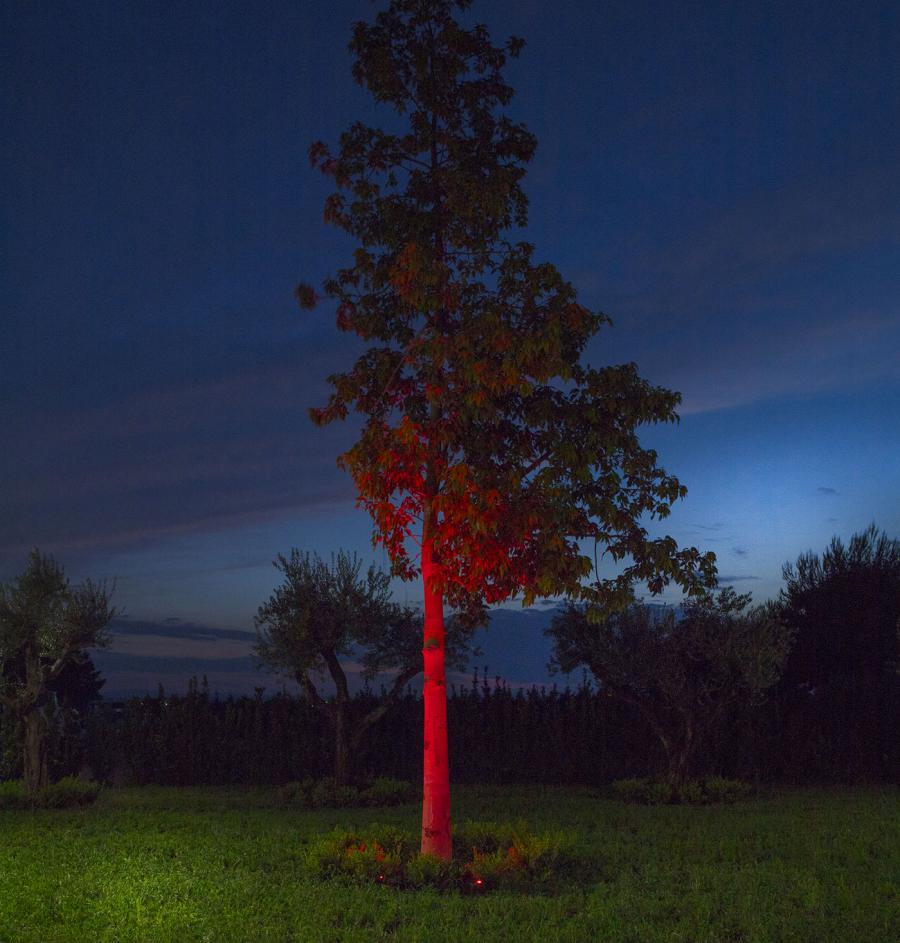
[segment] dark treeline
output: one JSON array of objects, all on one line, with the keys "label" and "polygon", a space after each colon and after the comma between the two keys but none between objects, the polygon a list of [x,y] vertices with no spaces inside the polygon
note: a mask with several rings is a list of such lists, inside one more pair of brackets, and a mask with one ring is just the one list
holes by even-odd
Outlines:
[{"label": "dark treeline", "polygon": [[[187,695],[137,698],[121,703],[98,702],[79,716],[69,713],[59,716],[51,754],[53,777],[82,772],[116,784],[204,785],[273,784],[332,774],[333,736],[323,716],[306,701],[282,695],[218,699],[209,696],[202,684],[193,683]],[[449,719],[454,781],[464,783],[604,784],[619,778],[658,774],[665,764],[655,737],[637,713],[585,684],[576,689],[535,689],[515,692],[502,685],[480,683],[450,690]],[[777,691],[764,705],[732,715],[701,752],[697,773],[717,773],[758,782],[815,783],[900,782],[900,678],[886,677],[881,690],[818,689],[815,693]],[[409,690],[371,732],[354,764],[358,773],[384,775],[416,782],[421,778],[422,702]],[[0,778],[21,775],[17,730],[7,716],[0,730]],[[378,703],[379,695],[366,691],[351,700],[353,715],[362,717]]]},{"label": "dark treeline", "polygon": [[[682,621],[651,619],[639,610],[596,629],[574,618],[552,631],[570,647],[555,652],[558,665],[585,663],[592,673],[579,688],[518,691],[474,677],[471,685],[450,689],[448,712],[453,779],[458,782],[604,783],[631,776],[671,775],[672,738],[690,731],[689,777],[716,774],[759,782],[808,783],[900,782],[900,544],[872,526],[844,544],[836,537],[822,555],[807,553],[782,569],[786,585],[777,602],[745,612],[746,599],[727,589],[684,610]],[[41,730],[42,776],[52,778],[84,772],[111,783],[186,785],[273,784],[334,774],[337,740],[333,706],[317,695],[216,699],[196,680],[185,695],[138,698],[118,704],[98,700],[102,681],[87,657],[73,657],[56,672],[61,654],[49,652],[59,633],[49,632],[48,655],[37,643],[34,612],[44,576],[64,612],[78,601],[94,603],[89,584],[80,597],[58,587],[60,573],[52,562],[34,554],[30,569],[6,597],[6,637],[31,639],[31,669],[26,673],[14,645],[0,668],[0,780],[22,776],[29,730]],[[352,776],[382,775],[419,782],[422,774],[423,706],[420,696],[395,684],[390,691],[364,691],[342,704],[347,730],[365,733],[349,739],[348,773]],[[743,697],[727,696],[770,661],[772,670]],[[339,639],[329,651],[334,661],[345,645]],[[295,672],[318,666],[308,661],[290,665]],[[297,638],[306,639],[308,626],[298,623]],[[391,631],[379,632],[378,639],[395,639]]]}]

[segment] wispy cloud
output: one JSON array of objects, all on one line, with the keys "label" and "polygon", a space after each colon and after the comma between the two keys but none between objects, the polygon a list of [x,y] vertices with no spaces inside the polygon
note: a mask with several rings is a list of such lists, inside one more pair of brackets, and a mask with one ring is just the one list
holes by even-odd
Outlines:
[{"label": "wispy cloud", "polygon": [[226,629],[187,621],[174,617],[157,621],[122,618],[113,621],[110,628],[115,640],[127,636],[141,636],[166,637],[177,640],[228,641],[239,641],[249,643],[255,639],[255,634],[252,630]]},{"label": "wispy cloud", "polygon": [[817,486],[817,493],[825,495],[837,495],[839,492],[835,489],[831,487],[823,486]]},{"label": "wispy cloud", "polygon": [[[900,185],[895,171],[900,153],[888,149],[846,176],[815,175],[777,192],[755,191],[742,202],[708,214],[670,241],[649,244],[629,258],[620,291],[605,296],[597,285],[598,301],[613,316],[616,326],[589,349],[597,360],[604,353],[637,360],[646,376],[683,394],[682,414],[730,408],[786,395],[807,395],[900,378],[900,307],[897,300],[897,261],[900,256]],[[860,284],[859,259],[863,254],[873,275]]]}]

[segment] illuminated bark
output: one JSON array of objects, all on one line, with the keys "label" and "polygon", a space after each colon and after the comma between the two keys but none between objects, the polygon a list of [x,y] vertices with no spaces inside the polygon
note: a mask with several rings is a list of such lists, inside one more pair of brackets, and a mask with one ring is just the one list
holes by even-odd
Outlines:
[{"label": "illuminated bark", "polygon": [[433,555],[433,541],[429,536],[423,540],[421,561],[425,596],[425,613],[423,646],[424,688],[423,795],[421,851],[448,860],[452,856],[445,664],[445,635],[442,593],[436,585],[436,566]]}]

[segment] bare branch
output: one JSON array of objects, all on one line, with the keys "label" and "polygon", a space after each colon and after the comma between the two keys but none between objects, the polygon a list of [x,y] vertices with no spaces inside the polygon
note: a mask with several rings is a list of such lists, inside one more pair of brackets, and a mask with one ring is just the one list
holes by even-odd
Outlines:
[{"label": "bare branch", "polygon": [[396,702],[402,693],[408,682],[422,670],[421,665],[409,665],[396,676],[391,687],[378,706],[362,718],[354,735],[357,739],[382,718]]},{"label": "bare branch", "polygon": [[319,709],[327,713],[331,711],[330,705],[322,698],[312,681],[309,677],[307,672],[302,671],[295,673],[295,678],[305,693],[312,704]]}]

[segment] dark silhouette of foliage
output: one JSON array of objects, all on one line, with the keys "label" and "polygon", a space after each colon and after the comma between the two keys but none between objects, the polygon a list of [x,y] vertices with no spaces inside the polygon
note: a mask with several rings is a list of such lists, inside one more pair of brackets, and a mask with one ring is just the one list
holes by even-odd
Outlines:
[{"label": "dark silhouette of foliage", "polygon": [[[66,662],[61,670],[47,682],[47,692],[54,696],[61,709],[79,712],[85,711],[100,698],[105,681],[88,653],[83,651],[76,660]],[[24,654],[20,652],[18,657],[5,660],[2,666],[3,676],[7,685],[25,685],[27,680]],[[56,660],[44,655],[41,659],[42,665],[49,669]]]},{"label": "dark silhouette of foliage", "polygon": [[[76,741],[59,775],[74,774],[86,764],[99,779],[117,784],[206,785],[278,785],[332,775],[334,736],[327,718],[305,699],[283,695],[216,699],[202,681],[193,683],[186,694],[97,703],[86,717],[86,735]],[[448,704],[454,783],[606,784],[626,778],[667,775],[668,759],[656,734],[638,709],[584,683],[575,689],[551,687],[516,690],[480,679],[473,685],[450,685]],[[823,783],[847,781],[839,765],[817,767],[817,758],[791,730],[780,699],[771,697],[753,710],[727,711],[719,735],[709,738],[696,757],[697,776],[723,775],[760,784],[814,779]],[[384,776],[407,781],[421,781],[423,753],[416,747],[423,732],[422,696],[408,688],[362,741],[353,762],[365,779]],[[351,697],[349,726],[378,707],[385,692],[363,691]],[[900,766],[883,768],[880,781],[900,784]],[[6,734],[7,718],[0,718],[0,742]]]},{"label": "dark silhouette of foliage", "polygon": [[900,618],[900,540],[892,540],[873,525],[851,537],[848,547],[836,536],[821,556],[810,551],[800,556],[795,563],[785,562],[782,572],[786,584],[780,595],[781,614],[797,631],[797,638],[786,667],[784,684],[816,688],[845,676],[851,676],[859,682],[876,682],[887,675],[895,675],[898,669]]},{"label": "dark silhouette of foliage", "polygon": [[787,752],[797,758],[806,753],[799,766],[808,770],[819,767],[819,775],[827,777],[839,769],[841,779],[878,779],[892,775],[890,768],[900,767],[900,678],[897,674],[900,639],[900,541],[892,539],[873,525],[853,535],[847,546],[836,536],[821,556],[810,551],[783,566],[784,587],[779,598],[780,617],[797,632],[779,689],[788,727],[795,740],[795,749]]},{"label": "dark silhouette of foliage", "polygon": [[[306,699],[282,695],[217,699],[210,696],[206,683],[194,681],[186,694],[139,698],[120,703],[99,703],[90,712],[81,754],[72,756],[71,773],[86,763],[98,778],[118,784],[207,785],[277,785],[332,775],[334,735],[329,719]],[[502,685],[479,682],[471,686],[451,687],[448,708],[451,724],[451,745],[458,758],[452,769],[455,783],[602,783],[617,778],[648,773],[657,761],[657,746],[641,718],[585,687],[575,690],[551,688],[513,691]],[[362,781],[380,775],[408,781],[422,781],[422,752],[417,746],[423,733],[422,696],[408,687],[362,741],[353,761]],[[348,728],[383,704],[386,691],[363,691],[350,698]]]},{"label": "dark silhouette of foliage", "polygon": [[638,604],[609,617],[601,626],[591,625],[583,608],[572,605],[554,619],[547,633],[554,638],[554,660],[565,672],[586,664],[599,682],[602,692],[638,709],[659,740],[667,757],[667,773],[670,784],[677,789],[694,773],[698,751],[709,748],[709,739],[720,732],[729,708],[756,704],[778,679],[790,645],[790,633],[778,619],[773,606],[760,606],[745,612],[752,598],[727,587],[715,596],[686,602],[680,621],[671,610],[660,612]]},{"label": "dark silhouette of foliage", "polygon": [[66,663],[58,675],[48,682],[48,690],[55,695],[61,708],[65,710],[81,713],[86,711],[102,697],[101,691],[106,682],[86,651],[78,658]]}]

